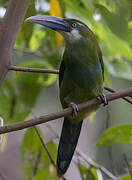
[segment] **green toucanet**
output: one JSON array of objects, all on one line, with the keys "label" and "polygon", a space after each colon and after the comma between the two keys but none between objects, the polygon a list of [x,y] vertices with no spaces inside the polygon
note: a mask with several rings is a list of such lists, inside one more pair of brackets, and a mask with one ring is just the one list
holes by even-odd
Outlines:
[{"label": "green toucanet", "polygon": [[104,70],[102,56],[101,51],[94,35],[87,25],[78,20],[66,18],[61,18],[52,16],[39,15],[33,16],[25,20],[28,22],[32,22],[37,23],[50,28],[60,33],[65,39],[66,45],[62,60],[60,67],[59,76],[60,100],[63,108],[67,108],[69,105],[73,107],[74,113],[73,115],[70,115],[64,118],[64,121],[61,135],[58,149],[57,164],[57,173],[59,177],[62,177],[68,168],[70,164],[73,155],[78,141],[82,124],[84,118],[88,117],[92,113],[96,111],[99,107],[98,105],[91,107],[86,110],[81,112],[76,112],[78,111],[77,104],[87,101],[102,95],[103,91]]}]

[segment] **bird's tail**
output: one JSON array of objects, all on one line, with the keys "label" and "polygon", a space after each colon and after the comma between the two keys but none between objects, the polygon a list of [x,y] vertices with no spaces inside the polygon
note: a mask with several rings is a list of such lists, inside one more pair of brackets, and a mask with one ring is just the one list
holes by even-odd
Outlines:
[{"label": "bird's tail", "polygon": [[78,140],[80,133],[80,132],[82,125],[82,121],[76,124],[71,124],[73,123],[69,122],[68,118],[64,118],[64,121],[61,135],[58,149],[57,164],[57,171],[58,177],[62,177],[68,168],[74,153]]}]

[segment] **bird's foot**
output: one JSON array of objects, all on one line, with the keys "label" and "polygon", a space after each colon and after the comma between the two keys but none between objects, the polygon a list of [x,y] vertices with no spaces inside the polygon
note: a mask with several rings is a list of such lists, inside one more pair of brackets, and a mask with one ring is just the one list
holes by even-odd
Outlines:
[{"label": "bird's foot", "polygon": [[106,98],[106,95],[102,93],[101,93],[97,96],[97,100],[100,100],[101,98],[101,102],[105,105],[104,106],[108,105],[108,102]]},{"label": "bird's foot", "polygon": [[73,110],[73,113],[76,117],[79,111],[78,106],[73,102],[71,102],[70,104],[70,108],[71,106]]}]

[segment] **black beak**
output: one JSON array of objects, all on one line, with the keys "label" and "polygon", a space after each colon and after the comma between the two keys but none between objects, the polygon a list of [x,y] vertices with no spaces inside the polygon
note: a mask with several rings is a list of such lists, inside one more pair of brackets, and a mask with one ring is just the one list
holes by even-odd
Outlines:
[{"label": "black beak", "polygon": [[32,16],[26,19],[25,22],[31,22],[39,24],[50,28],[56,31],[59,31],[70,32],[70,26],[68,22],[64,19],[59,17],[52,16],[42,15],[35,15],[37,16]]}]

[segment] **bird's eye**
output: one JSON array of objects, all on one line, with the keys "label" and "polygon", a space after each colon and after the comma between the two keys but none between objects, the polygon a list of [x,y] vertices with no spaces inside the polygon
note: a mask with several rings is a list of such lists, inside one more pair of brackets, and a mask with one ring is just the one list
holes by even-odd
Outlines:
[{"label": "bird's eye", "polygon": [[77,25],[77,23],[72,23],[72,26],[74,29]]}]

